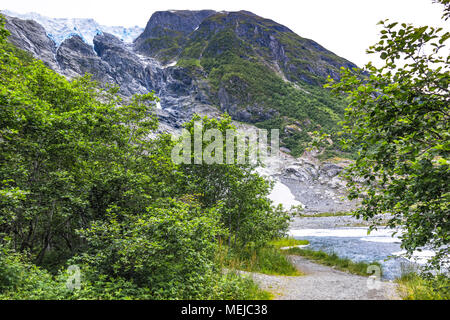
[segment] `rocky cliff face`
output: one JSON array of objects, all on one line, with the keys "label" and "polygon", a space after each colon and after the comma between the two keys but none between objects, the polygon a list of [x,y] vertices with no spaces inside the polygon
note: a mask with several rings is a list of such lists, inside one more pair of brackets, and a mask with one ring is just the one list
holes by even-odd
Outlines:
[{"label": "rocky cliff face", "polygon": [[31,53],[36,58],[41,60],[55,71],[70,78],[83,75],[87,73],[92,74],[93,78],[101,83],[108,83],[120,86],[120,93],[126,97],[139,93],[141,94],[153,91],[161,98],[160,105],[164,107],[158,110],[165,129],[180,128],[182,123],[191,117],[197,106],[202,108],[202,101],[196,102],[197,90],[193,79],[184,69],[174,66],[165,67],[158,61],[152,57],[140,55],[131,45],[123,42],[113,35],[105,33],[99,34],[94,37],[92,46],[85,42],[79,35],[75,35],[65,40],[57,47],[53,41],[48,37],[44,28],[34,21],[6,16],[6,27],[12,33],[8,40],[18,47]]},{"label": "rocky cliff face", "polygon": [[56,53],[56,45],[46,34],[45,29],[38,23],[32,20],[24,20],[12,17],[6,17],[6,27],[11,33],[9,40],[11,42],[20,48],[31,53],[35,57],[45,62],[48,66],[56,71],[59,71],[59,67],[55,57]]},{"label": "rocky cliff face", "polygon": [[180,11],[159,11],[154,13],[151,17],[144,31],[135,41],[135,47],[137,51],[147,55],[154,56],[166,61],[168,57],[173,57],[179,53],[189,34],[196,30],[205,18],[215,14],[217,12],[210,10],[192,11],[182,10]]},{"label": "rocky cliff face", "polygon": [[280,181],[287,186],[288,186],[295,198],[303,204],[305,213],[336,212],[346,212],[354,210],[358,203],[354,201],[345,200],[346,192],[346,184],[340,179],[339,175],[347,163],[320,163],[316,161],[303,157],[298,159],[291,159],[285,162],[285,165],[279,176]]}]

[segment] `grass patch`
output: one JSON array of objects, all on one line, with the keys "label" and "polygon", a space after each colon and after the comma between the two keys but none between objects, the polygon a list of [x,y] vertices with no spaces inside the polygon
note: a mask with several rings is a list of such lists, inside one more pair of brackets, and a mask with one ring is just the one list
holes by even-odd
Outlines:
[{"label": "grass patch", "polygon": [[201,68],[200,61],[197,59],[181,59],[177,62],[177,66],[182,67],[188,69],[199,68],[199,69]]},{"label": "grass patch", "polygon": [[381,271],[381,265],[377,262],[368,263],[364,262],[354,262],[349,259],[339,257],[337,254],[333,253],[329,254],[325,252],[306,249],[292,248],[293,249],[286,250],[284,254],[291,255],[299,255],[314,261],[323,265],[329,266],[333,266],[342,271],[346,271],[355,274],[363,276],[370,276],[367,272],[368,267],[372,265],[376,265],[380,267]]},{"label": "grass patch", "polygon": [[223,246],[218,252],[217,257],[219,265],[232,270],[238,270],[261,273],[271,275],[296,276],[302,275],[291,263],[283,253],[278,249],[271,246],[263,248],[246,248],[239,250],[231,250],[227,247]]},{"label": "grass patch", "polygon": [[[261,289],[255,281],[251,277],[243,276],[233,271],[224,275],[219,281],[217,290],[214,294],[209,297],[214,300],[236,300],[237,298],[241,300],[271,300],[275,297],[271,292]],[[221,280],[224,283],[220,283]]]},{"label": "grass patch", "polygon": [[303,214],[301,213],[297,216],[302,217],[329,217],[348,216],[353,216],[353,213],[351,212],[323,212],[325,213],[309,214]]},{"label": "grass patch", "polygon": [[247,300],[273,300],[275,296],[273,293],[260,289],[256,283],[254,283],[256,287],[255,290],[256,291],[251,291],[252,297],[249,299]]},{"label": "grass patch", "polygon": [[399,293],[403,300],[450,300],[450,279],[448,276],[442,275],[431,277],[422,277],[416,273],[409,273],[396,280],[399,285]]},{"label": "grass patch", "polygon": [[286,247],[290,247],[302,245],[308,245],[309,243],[309,241],[305,240],[298,240],[291,237],[285,237],[287,238],[282,238],[274,240],[270,242],[269,241],[269,245],[274,247],[278,249]]}]

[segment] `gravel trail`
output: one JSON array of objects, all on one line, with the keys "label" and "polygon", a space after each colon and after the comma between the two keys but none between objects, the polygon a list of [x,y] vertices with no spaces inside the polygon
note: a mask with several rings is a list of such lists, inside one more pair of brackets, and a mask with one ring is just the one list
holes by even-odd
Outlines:
[{"label": "gravel trail", "polygon": [[296,277],[280,276],[274,276],[255,273],[247,273],[259,284],[262,289],[273,293],[276,300],[387,300],[400,299],[396,291],[396,283],[381,281],[377,289],[369,289],[367,285],[369,278],[356,275],[336,270],[330,267],[314,263],[300,256],[288,256],[292,262],[304,275]]}]

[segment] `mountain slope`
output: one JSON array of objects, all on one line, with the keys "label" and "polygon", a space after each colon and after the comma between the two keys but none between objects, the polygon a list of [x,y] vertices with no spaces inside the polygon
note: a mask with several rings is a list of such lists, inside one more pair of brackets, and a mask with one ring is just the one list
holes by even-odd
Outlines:
[{"label": "mountain slope", "polygon": [[[340,67],[352,68],[356,66],[350,62],[337,56],[311,40],[302,38],[294,33],[288,28],[273,21],[259,17],[247,11],[214,13],[208,16],[194,29],[195,24],[183,29],[186,39],[155,53],[155,47],[148,52],[140,45],[145,37],[145,32],[136,42],[140,52],[155,56],[166,61],[177,60],[177,65],[189,69],[194,78],[201,79],[209,84],[205,93],[213,104],[219,106],[221,110],[230,114],[237,120],[254,123],[262,127],[270,128],[277,127],[283,129],[283,140],[288,148],[296,154],[303,152],[306,143],[310,138],[308,132],[321,129],[331,132],[336,129],[344,110],[343,102],[329,94],[322,86],[328,76],[338,79]],[[181,32],[178,24],[174,23],[171,31]],[[165,30],[169,29],[170,25],[166,25]],[[177,15],[172,11],[171,16]]]},{"label": "mountain slope", "polygon": [[28,21],[9,17],[7,26],[11,33],[10,41],[19,47],[28,51],[58,72],[70,77],[91,73],[101,83],[112,83],[121,87],[121,93],[125,96],[154,90],[161,99],[162,117],[169,127],[177,127],[199,109],[218,110],[229,113],[235,120],[252,123],[260,127],[281,129],[282,143],[295,155],[300,155],[311,138],[311,132],[322,129],[330,133],[335,132],[344,111],[344,102],[334,97],[322,86],[327,76],[338,78],[340,67],[356,67],[352,63],[332,53],[313,41],[299,36],[283,25],[246,11],[232,12],[216,12],[211,10],[193,11],[155,11],[144,30],[132,44],[127,44],[114,35],[106,32],[97,32],[90,43],[86,39],[92,35],[92,28],[80,30],[80,34],[70,36],[59,43],[49,36],[48,23],[43,28]]}]

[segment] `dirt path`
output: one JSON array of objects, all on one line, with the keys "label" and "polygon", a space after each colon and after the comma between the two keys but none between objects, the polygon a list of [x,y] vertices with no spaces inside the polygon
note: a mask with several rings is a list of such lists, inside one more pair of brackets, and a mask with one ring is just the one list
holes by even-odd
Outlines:
[{"label": "dirt path", "polygon": [[289,256],[292,263],[305,275],[297,277],[275,276],[253,273],[251,275],[255,281],[259,284],[262,289],[272,292],[275,296],[275,300],[384,300],[399,299],[396,290],[396,284],[389,282],[381,282],[379,288],[370,290],[367,284],[368,278],[344,272],[325,266],[314,263],[300,256]]}]

